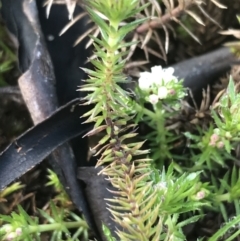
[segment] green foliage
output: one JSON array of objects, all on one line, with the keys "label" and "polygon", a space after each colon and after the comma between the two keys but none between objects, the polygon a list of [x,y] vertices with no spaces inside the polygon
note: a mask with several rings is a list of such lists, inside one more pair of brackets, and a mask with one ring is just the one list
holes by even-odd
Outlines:
[{"label": "green foliage", "polygon": [[[159,99],[159,94],[157,99],[151,98],[151,95],[157,94],[156,89],[161,88],[162,84],[158,85],[154,84],[152,86],[148,84],[142,84],[140,75],[139,84],[140,88],[137,89],[138,99],[141,107],[136,108],[139,112],[137,118],[137,122],[142,121],[151,128],[150,133],[146,135],[153,156],[155,167],[162,170],[163,166],[166,161],[172,160],[172,164],[167,169],[167,173],[155,171],[153,180],[158,179],[159,184],[155,185],[160,187],[159,198],[156,203],[160,205],[160,216],[170,218],[174,215],[178,217],[181,212],[187,214],[184,221],[187,222],[189,216],[195,220],[199,217],[190,214],[198,209],[201,214],[206,210],[210,210],[216,212],[220,212],[225,221],[229,220],[229,216],[226,204],[232,203],[235,211],[235,215],[238,220],[240,213],[240,206],[239,202],[240,194],[238,190],[240,190],[240,174],[235,165],[231,171],[227,171],[223,178],[216,178],[221,168],[226,168],[230,161],[235,162],[234,151],[238,144],[239,140],[239,101],[240,95],[236,91],[234,83],[231,77],[226,92],[219,101],[218,104],[211,109],[212,121],[208,126],[204,128],[196,126],[194,131],[183,132],[184,136],[192,142],[188,146],[191,155],[182,158],[190,158],[186,167],[181,160],[174,152],[174,144],[176,140],[182,141],[183,136],[180,132],[176,138],[173,132],[167,128],[167,124],[172,119],[177,118],[182,113],[180,108],[181,98],[168,98],[167,94],[163,99]],[[236,230],[229,235],[229,224],[227,228],[221,229],[212,240],[217,240],[220,236],[227,235],[228,240],[232,240],[238,233]],[[172,222],[175,240],[185,240],[184,235],[177,229],[178,225],[178,221]],[[174,169],[178,170],[181,175],[172,175]],[[188,177],[196,177],[195,181],[190,182]],[[153,105],[150,110],[145,107],[149,103]],[[160,73],[157,80],[161,82]],[[183,173],[184,168],[189,173]],[[196,170],[201,170],[201,173],[196,173]],[[205,178],[210,174],[212,178]],[[180,87],[177,91],[182,91]],[[165,222],[163,226],[168,226]],[[168,185],[166,180],[169,180]]]},{"label": "green foliage", "polygon": [[209,240],[210,241],[219,241],[217,240],[222,239],[225,241],[230,241],[235,239],[233,238],[237,238],[240,234],[239,223],[240,225],[240,215],[236,216],[238,217],[234,217],[232,218],[221,227]]},{"label": "green foliage", "polygon": [[10,48],[10,47],[5,43],[9,41],[8,38],[6,31],[3,26],[2,24],[0,27],[0,87],[3,86],[7,85],[4,76],[4,74],[13,68],[13,66],[16,61],[16,56]]},{"label": "green foliage", "polygon": [[223,218],[226,222],[229,218],[228,213],[227,215],[226,203],[233,203],[233,204],[235,211],[236,216],[240,215],[240,204],[239,202],[240,194],[239,190],[240,186],[240,172],[236,170],[238,169],[234,166],[232,171],[227,171],[223,178],[217,180],[212,174],[211,181],[213,185],[212,188],[212,192],[209,198],[211,202],[213,207],[217,208],[221,213],[223,217]]},{"label": "green foliage", "polygon": [[[141,6],[137,0],[85,0],[87,10],[93,21],[98,25],[101,34],[100,38],[92,36],[96,59],[91,60],[94,70],[84,69],[89,78],[80,90],[87,92],[84,104],[95,104],[92,110],[83,116],[88,117],[87,122],[94,122],[94,129],[87,134],[90,136],[102,132],[105,134],[94,149],[100,157],[97,165],[104,165],[102,173],[107,176],[117,191],[113,192],[116,196],[108,201],[108,207],[115,222],[123,228],[116,231],[120,241],[155,241],[186,240],[183,228],[203,218],[206,210],[220,213],[226,223],[208,240],[212,241],[223,240],[232,240],[239,235],[240,205],[240,173],[235,166],[228,171],[224,170],[236,161],[233,154],[240,139],[239,133],[240,127],[239,122],[240,112],[238,108],[240,100],[240,95],[236,92],[234,83],[231,78],[226,94],[220,99],[217,107],[211,110],[212,122],[203,128],[196,127],[186,131],[179,128],[177,121],[182,114],[182,108],[186,91],[170,69],[164,70],[158,67],[153,67],[151,73],[143,72],[139,80],[139,86],[136,90],[136,98],[132,99],[130,93],[122,88],[119,84],[128,82],[128,78],[123,74],[127,56],[133,43],[124,42],[124,38],[140,24],[147,20],[135,18],[148,4]],[[51,201],[47,210],[39,210],[35,218],[31,217],[20,207],[10,215],[0,215],[0,221],[4,224],[0,229],[0,240],[40,240],[40,234],[46,232],[51,233],[51,240],[88,240],[88,228],[86,223],[77,215],[70,211],[70,201],[55,173],[49,170],[49,181],[46,185],[53,186],[57,194]],[[136,131],[138,122],[143,122],[151,129],[146,136],[150,150],[146,150],[144,141],[140,142]],[[3,198],[24,186],[16,183],[2,192],[0,198]],[[175,151],[177,142],[183,142],[190,153],[179,154]],[[108,241],[116,241],[107,225],[103,223],[103,230]],[[234,207],[234,219],[229,214],[227,208],[228,203]],[[2,70],[9,68],[10,63],[6,62],[2,66]],[[187,139],[191,144],[186,144],[183,140]],[[170,1],[163,1],[167,6]],[[121,53],[123,47],[127,50]]]},{"label": "green foliage", "polygon": [[104,233],[107,240],[108,241],[117,241],[116,238],[114,238],[111,234],[111,232],[109,228],[103,224],[103,227],[102,228]]},{"label": "green foliage", "polygon": [[[202,207],[207,205],[207,202],[205,201],[206,193],[199,184],[200,173],[193,173],[189,174],[185,173],[179,176],[174,175],[173,163],[169,167],[166,173],[164,168],[161,174],[157,169],[152,173],[151,178],[153,181],[152,192],[155,196],[149,195],[149,201],[148,206],[152,205],[158,207],[154,211],[154,208],[149,219],[157,215],[157,209],[159,216],[159,220],[164,228],[164,230],[158,231],[160,234],[160,238],[157,240],[170,240],[170,236],[172,240],[186,240],[182,230],[183,227],[197,221],[203,215],[193,215],[189,218],[187,218],[183,221],[179,221],[180,214],[185,214],[189,212],[193,212],[201,209]],[[157,230],[153,228],[153,231],[157,231]],[[153,201],[155,204],[151,205]]]},{"label": "green foliage", "polygon": [[9,195],[23,188],[26,185],[23,185],[19,182],[15,182],[17,183],[14,183],[2,191],[0,193],[0,202]]},{"label": "green foliage", "polygon": [[[152,131],[144,137],[149,141],[151,149],[151,157],[154,161],[155,165],[160,169],[162,168],[166,160],[171,160],[173,156],[172,155],[171,151],[174,147],[175,142],[180,139],[181,135],[177,135],[171,130],[175,125],[167,127],[167,120],[176,118],[181,112],[181,106],[180,102],[186,94],[186,92],[182,85],[182,81],[176,81],[176,77],[169,74],[166,75],[163,70],[159,69],[157,70],[158,67],[154,67],[158,73],[158,77],[154,76],[154,69],[150,77],[152,78],[154,83],[146,89],[137,88],[136,92],[140,100],[141,108],[135,107],[139,110],[137,114],[136,120],[137,122],[141,121],[145,123],[150,127]],[[157,103],[152,103],[152,109],[149,110],[144,107],[147,103],[152,102],[150,98],[157,94],[158,98]],[[165,74],[165,83],[163,78],[161,83],[160,76]],[[166,73],[169,70],[165,70]],[[165,97],[165,91],[167,92]],[[178,159],[178,156],[174,157]],[[169,78],[169,81],[166,79]]]},{"label": "green foliage", "polygon": [[68,195],[64,189],[63,185],[60,182],[56,174],[56,173],[49,169],[48,170],[49,175],[48,176],[49,182],[46,183],[46,186],[53,186],[57,194],[54,198],[53,201],[59,205],[61,207],[70,208],[71,204],[70,200]]},{"label": "green foliage", "polygon": [[154,183],[153,188],[158,190],[157,195],[158,196],[157,200],[157,204],[160,204],[160,213],[170,215],[183,213],[197,210],[202,206],[207,204],[203,201],[206,196],[205,192],[201,197],[198,198],[198,192],[202,191],[199,185],[199,173],[193,173],[189,174],[185,173],[179,176],[173,175],[173,166],[171,163],[166,174],[164,170],[162,174],[155,172],[155,179],[160,181]]},{"label": "green foliage", "polygon": [[[202,216],[194,213],[203,213],[205,208],[223,211],[223,202],[238,200],[238,194],[233,192],[239,185],[236,178],[228,187],[224,181],[220,180],[220,185],[202,181],[202,175],[206,175],[206,171],[213,171],[218,165],[225,166],[225,159],[233,159],[231,153],[234,146],[233,141],[239,141],[237,133],[233,127],[236,123],[234,120],[238,103],[238,96],[233,89],[233,85],[230,81],[229,90],[229,101],[222,99],[219,105],[219,112],[212,111],[213,123],[206,129],[197,128],[198,132],[192,132],[178,133],[177,138],[175,132],[170,131],[176,126],[167,126],[170,120],[176,119],[181,115],[183,99],[186,93],[182,85],[172,74],[172,69],[164,70],[158,67],[152,67],[152,73],[141,73],[139,81],[139,87],[136,91],[138,101],[130,99],[130,94],[118,85],[129,80],[123,73],[123,68],[126,61],[124,58],[130,51],[121,52],[122,46],[130,47],[131,43],[122,43],[123,38],[143,20],[136,20],[123,26],[119,24],[123,19],[126,23],[129,17],[134,18],[137,7],[137,1],[120,0],[117,7],[110,1],[100,1],[88,1],[88,10],[92,19],[100,28],[101,38],[93,37],[96,58],[91,62],[95,66],[94,70],[83,69],[89,74],[89,78],[81,90],[87,91],[86,104],[96,103],[93,109],[83,116],[88,117],[87,122],[95,122],[94,129],[87,134],[94,135],[104,131],[105,135],[95,148],[100,157],[97,165],[105,165],[102,173],[108,177],[112,184],[118,191],[114,193],[117,197],[108,201],[109,209],[115,222],[124,228],[116,232],[121,240],[185,240],[182,227],[198,220]],[[181,141],[184,136],[191,140],[189,158],[191,158],[192,169],[183,167],[177,161],[186,158],[172,152],[177,141]],[[131,123],[132,119],[146,123],[152,130],[147,136],[154,162],[148,157],[149,151],[143,148],[145,142],[137,142],[137,134],[133,131],[136,125]],[[111,235],[113,231],[104,226],[104,231],[109,240],[113,240]],[[173,161],[165,173],[163,168],[166,161]],[[181,174],[177,175],[173,169],[178,169]],[[184,214],[185,219],[181,221],[179,216]],[[204,170],[203,174],[193,170]],[[151,105],[150,109],[146,108],[146,104]],[[157,171],[153,166],[160,168]],[[122,10],[119,6],[125,6]],[[183,168],[189,172],[183,172]],[[140,160],[137,156],[141,156]]]},{"label": "green foliage", "polygon": [[[132,129],[136,126],[130,122],[139,111],[145,108],[130,98],[129,93],[121,88],[118,84],[128,80],[123,73],[123,69],[125,62],[124,57],[128,52],[121,53],[120,50],[123,45],[122,41],[125,35],[145,19],[132,21],[121,27],[119,22],[133,16],[142,9],[138,7],[138,1],[122,0],[118,2],[120,7],[110,4],[111,1],[88,1],[88,10],[92,18],[100,28],[101,40],[93,37],[96,59],[92,61],[95,70],[83,69],[89,74],[89,78],[81,90],[90,92],[85,99],[87,104],[96,103],[92,110],[83,116],[88,117],[87,122],[95,122],[94,129],[87,134],[93,135],[105,130],[106,134],[95,148],[101,156],[97,165],[104,165],[103,174],[107,175],[112,184],[118,191],[114,192],[118,197],[107,201],[109,208],[115,222],[124,228],[116,232],[121,240],[140,240],[144,241],[155,240],[167,240],[171,237],[184,237],[181,230],[181,226],[177,225],[179,214],[196,210],[204,204],[200,201],[190,197],[197,194],[197,176],[184,174],[176,179],[173,178],[173,168],[169,168],[168,172],[163,174],[166,179],[162,182],[157,181],[162,174],[155,171],[152,167],[152,161],[148,158],[137,158],[140,156],[144,157],[149,151],[141,149],[144,142],[135,142],[136,134]],[[166,79],[162,79],[161,85],[154,84],[152,85],[160,99],[165,98],[166,92],[171,91],[167,99],[176,103],[176,99],[185,95],[181,84],[174,78],[172,82],[170,78],[164,86]],[[181,224],[183,226],[199,218],[195,216]],[[104,231],[109,240],[113,239],[105,226]],[[160,111],[154,120],[157,122],[162,113]],[[162,183],[166,183],[166,189],[161,187]],[[111,12],[118,16],[114,18]],[[124,45],[130,47],[131,43]],[[145,112],[151,113],[147,109]],[[188,181],[183,183],[184,179]]]},{"label": "green foliage", "polygon": [[[0,215],[0,221],[3,225],[0,229],[0,240],[12,240],[16,241],[27,240],[31,241],[34,240],[41,240],[41,233],[47,232],[51,234],[51,241],[58,241],[64,239],[70,241],[78,241],[80,237],[81,240],[88,241],[88,227],[86,222],[80,217],[76,214],[70,211],[68,206],[67,210],[65,204],[70,202],[68,197],[62,187],[56,175],[53,171],[49,170],[49,181],[46,185],[52,185],[60,192],[50,203],[48,210],[38,210],[38,215],[34,217],[29,216],[25,210],[20,206],[18,206],[18,210],[11,213],[11,215]],[[17,183],[15,183],[3,191],[0,195],[3,197],[23,187],[24,186]],[[54,203],[57,201],[58,202],[58,206]],[[70,232],[73,228],[74,232]]]},{"label": "green foliage", "polygon": [[[51,216],[46,212],[42,210],[39,210],[40,215],[45,219],[45,223],[40,225],[38,217],[33,218],[28,215],[21,206],[18,206],[18,212],[12,212],[11,216],[4,215],[0,215],[0,219],[6,223],[0,230],[0,236],[1,240],[24,240],[28,241],[37,240],[41,241],[40,234],[44,232],[52,232],[51,237],[51,241],[56,241],[63,240],[63,237],[67,238],[68,241],[77,241],[80,235],[83,235],[83,240],[88,240],[88,228],[86,222],[79,217],[75,214],[70,212],[67,217],[64,209],[60,209],[51,202],[50,205],[50,210]],[[76,230],[72,235],[68,229],[74,229]]]},{"label": "green foliage", "polygon": [[[229,85],[226,93],[220,100],[217,107],[217,111],[212,108],[212,115],[214,126],[212,125],[206,130],[198,129],[198,135],[189,133],[190,132],[185,133],[186,137],[191,139],[192,143],[190,147],[192,148],[192,157],[196,165],[200,167],[206,163],[207,168],[211,170],[216,168],[216,164],[223,166],[226,166],[226,160],[229,159],[235,160],[233,156],[232,157],[232,152],[237,145],[240,139],[239,131],[240,129],[239,120],[240,114],[239,110],[240,98],[240,94],[236,93],[234,84],[232,78],[230,78]],[[194,149],[198,150],[195,153]]]}]

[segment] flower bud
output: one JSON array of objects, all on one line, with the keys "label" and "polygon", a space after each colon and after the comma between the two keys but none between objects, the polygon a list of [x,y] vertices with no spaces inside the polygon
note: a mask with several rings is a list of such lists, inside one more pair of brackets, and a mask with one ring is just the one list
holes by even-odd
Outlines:
[{"label": "flower bud", "polygon": [[152,93],[149,97],[149,102],[154,105],[158,103],[158,99],[159,100],[157,95],[153,94]]},{"label": "flower bud", "polygon": [[216,142],[219,140],[219,136],[218,135],[214,133],[214,134],[211,135],[210,140],[210,141],[209,145],[212,146],[216,146]]},{"label": "flower bud", "polygon": [[22,233],[22,228],[17,228],[15,231],[15,232],[19,237]]},{"label": "flower bud", "polygon": [[5,233],[11,233],[9,232],[13,231],[13,227],[11,226],[13,225],[7,224],[3,226],[2,229]]},{"label": "flower bud", "polygon": [[170,89],[168,93],[171,95],[175,95],[176,93],[177,92],[173,89]]},{"label": "flower bud", "polygon": [[10,241],[16,238],[17,236],[18,235],[14,232],[9,233],[6,237],[6,240],[9,240]]},{"label": "flower bud", "polygon": [[204,188],[202,188],[201,190],[200,188],[200,192],[199,190],[194,196],[193,194],[192,199],[197,201],[200,200],[204,199],[205,198],[210,194],[209,190],[208,190]]},{"label": "flower bud", "polygon": [[161,99],[165,99],[168,95],[168,89],[166,87],[162,86],[158,88],[158,98]]},{"label": "flower bud", "polygon": [[232,136],[230,132],[226,132],[225,135],[225,136],[227,139],[231,139],[232,137]]},{"label": "flower bud", "polygon": [[222,149],[224,147],[224,143],[221,141],[217,143],[217,147],[220,149]]}]

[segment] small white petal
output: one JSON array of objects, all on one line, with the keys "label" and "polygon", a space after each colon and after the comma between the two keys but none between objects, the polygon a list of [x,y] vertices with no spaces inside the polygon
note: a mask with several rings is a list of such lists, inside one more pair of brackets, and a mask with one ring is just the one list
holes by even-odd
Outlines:
[{"label": "small white petal", "polygon": [[151,72],[154,74],[158,74],[160,77],[160,73],[161,75],[163,68],[162,70],[162,66],[155,66],[151,68]]},{"label": "small white petal", "polygon": [[172,76],[174,72],[174,68],[172,67],[167,68],[165,70],[166,74],[171,75]]},{"label": "small white petal", "polygon": [[142,89],[149,89],[151,87],[152,83],[152,77],[151,73],[147,72],[142,72],[141,74],[140,72],[140,77],[138,83],[139,83],[139,87]]},{"label": "small white petal", "polygon": [[163,70],[161,66],[155,66],[151,68],[152,76],[152,82],[158,85],[161,84],[162,74],[163,76]]},{"label": "small white petal", "polygon": [[168,89],[166,87],[162,86],[158,88],[158,98],[161,99],[165,99],[167,97],[168,93]]},{"label": "small white petal", "polygon": [[163,69],[162,78],[164,81],[164,83],[169,83],[167,82],[174,81],[176,83],[178,82],[177,78],[173,75],[174,71],[174,68],[170,67],[169,68]]},{"label": "small white petal", "polygon": [[151,94],[149,97],[149,102],[154,105],[157,104],[158,100],[159,100],[158,95],[154,94]]}]

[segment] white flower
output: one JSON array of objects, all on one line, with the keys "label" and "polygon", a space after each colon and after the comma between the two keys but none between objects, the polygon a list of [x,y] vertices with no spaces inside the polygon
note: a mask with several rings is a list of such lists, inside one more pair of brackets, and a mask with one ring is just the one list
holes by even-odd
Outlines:
[{"label": "white flower", "polygon": [[161,66],[155,66],[151,68],[152,74],[154,75],[153,79],[154,77],[154,83],[163,84],[159,81],[163,81],[164,84],[169,83],[167,82],[174,81],[176,83],[178,81],[176,77],[172,74],[174,73],[174,68],[171,67],[163,69],[162,68]]},{"label": "white flower", "polygon": [[158,95],[154,94],[151,94],[149,97],[149,102],[154,105],[157,104],[158,100],[159,100]]},{"label": "white flower", "polygon": [[174,68],[171,67],[164,69],[160,66],[155,66],[151,68],[151,73],[149,72],[144,72],[140,73],[139,83],[139,87],[142,89],[147,89],[151,88],[153,84],[155,84],[159,86],[164,85],[166,85],[168,82],[173,81],[177,84],[178,80],[173,74],[174,72]]},{"label": "white flower", "polygon": [[163,70],[161,66],[155,66],[151,68],[152,78],[152,82],[158,85],[161,84]]},{"label": "white flower", "polygon": [[154,74],[158,74],[162,72],[163,68],[162,70],[162,66],[155,66],[151,68],[151,72]]},{"label": "white flower", "polygon": [[163,73],[162,77],[165,83],[167,83],[171,81],[174,81],[176,84],[178,80],[177,79],[173,74],[174,72],[174,68],[170,67],[169,68],[163,69]]},{"label": "white flower", "polygon": [[153,81],[152,83],[152,74],[148,72],[143,72],[141,73],[140,74],[139,83],[139,87],[142,89],[149,89],[152,85]]},{"label": "white flower", "polygon": [[164,86],[162,86],[158,88],[158,98],[161,99],[165,99],[166,98],[168,94],[168,89]]}]

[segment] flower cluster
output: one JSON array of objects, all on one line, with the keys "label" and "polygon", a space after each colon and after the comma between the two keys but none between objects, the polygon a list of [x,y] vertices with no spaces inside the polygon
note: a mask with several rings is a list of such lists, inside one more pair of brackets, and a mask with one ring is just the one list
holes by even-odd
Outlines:
[{"label": "flower cluster", "polygon": [[234,138],[234,136],[230,131],[222,130],[218,128],[216,128],[213,130],[213,134],[210,137],[210,139],[209,146],[216,147],[219,149],[223,149],[224,148],[226,149],[229,154],[232,148],[230,144],[233,141],[239,140],[239,138]]},{"label": "flower cluster", "polygon": [[164,69],[160,66],[156,66],[151,68],[151,73],[149,72],[144,72],[140,73],[139,84],[139,88],[144,91],[148,93],[146,98],[148,102],[152,103],[153,105],[157,104],[159,100],[161,100],[171,98],[181,98],[186,95],[185,94],[184,89],[183,91],[182,83],[178,81],[177,77],[173,75],[174,71],[175,70],[171,67]]},{"label": "flower cluster", "polygon": [[11,225],[9,224],[7,224],[5,225],[1,228],[0,232],[4,232],[5,234],[5,240],[13,240],[20,237],[22,234],[22,229],[20,228],[13,229],[15,228]]},{"label": "flower cluster", "polygon": [[210,141],[209,145],[214,147],[216,146],[220,149],[224,147],[224,145],[223,141],[220,140],[220,136],[215,133],[211,135],[213,136],[210,137]]}]

